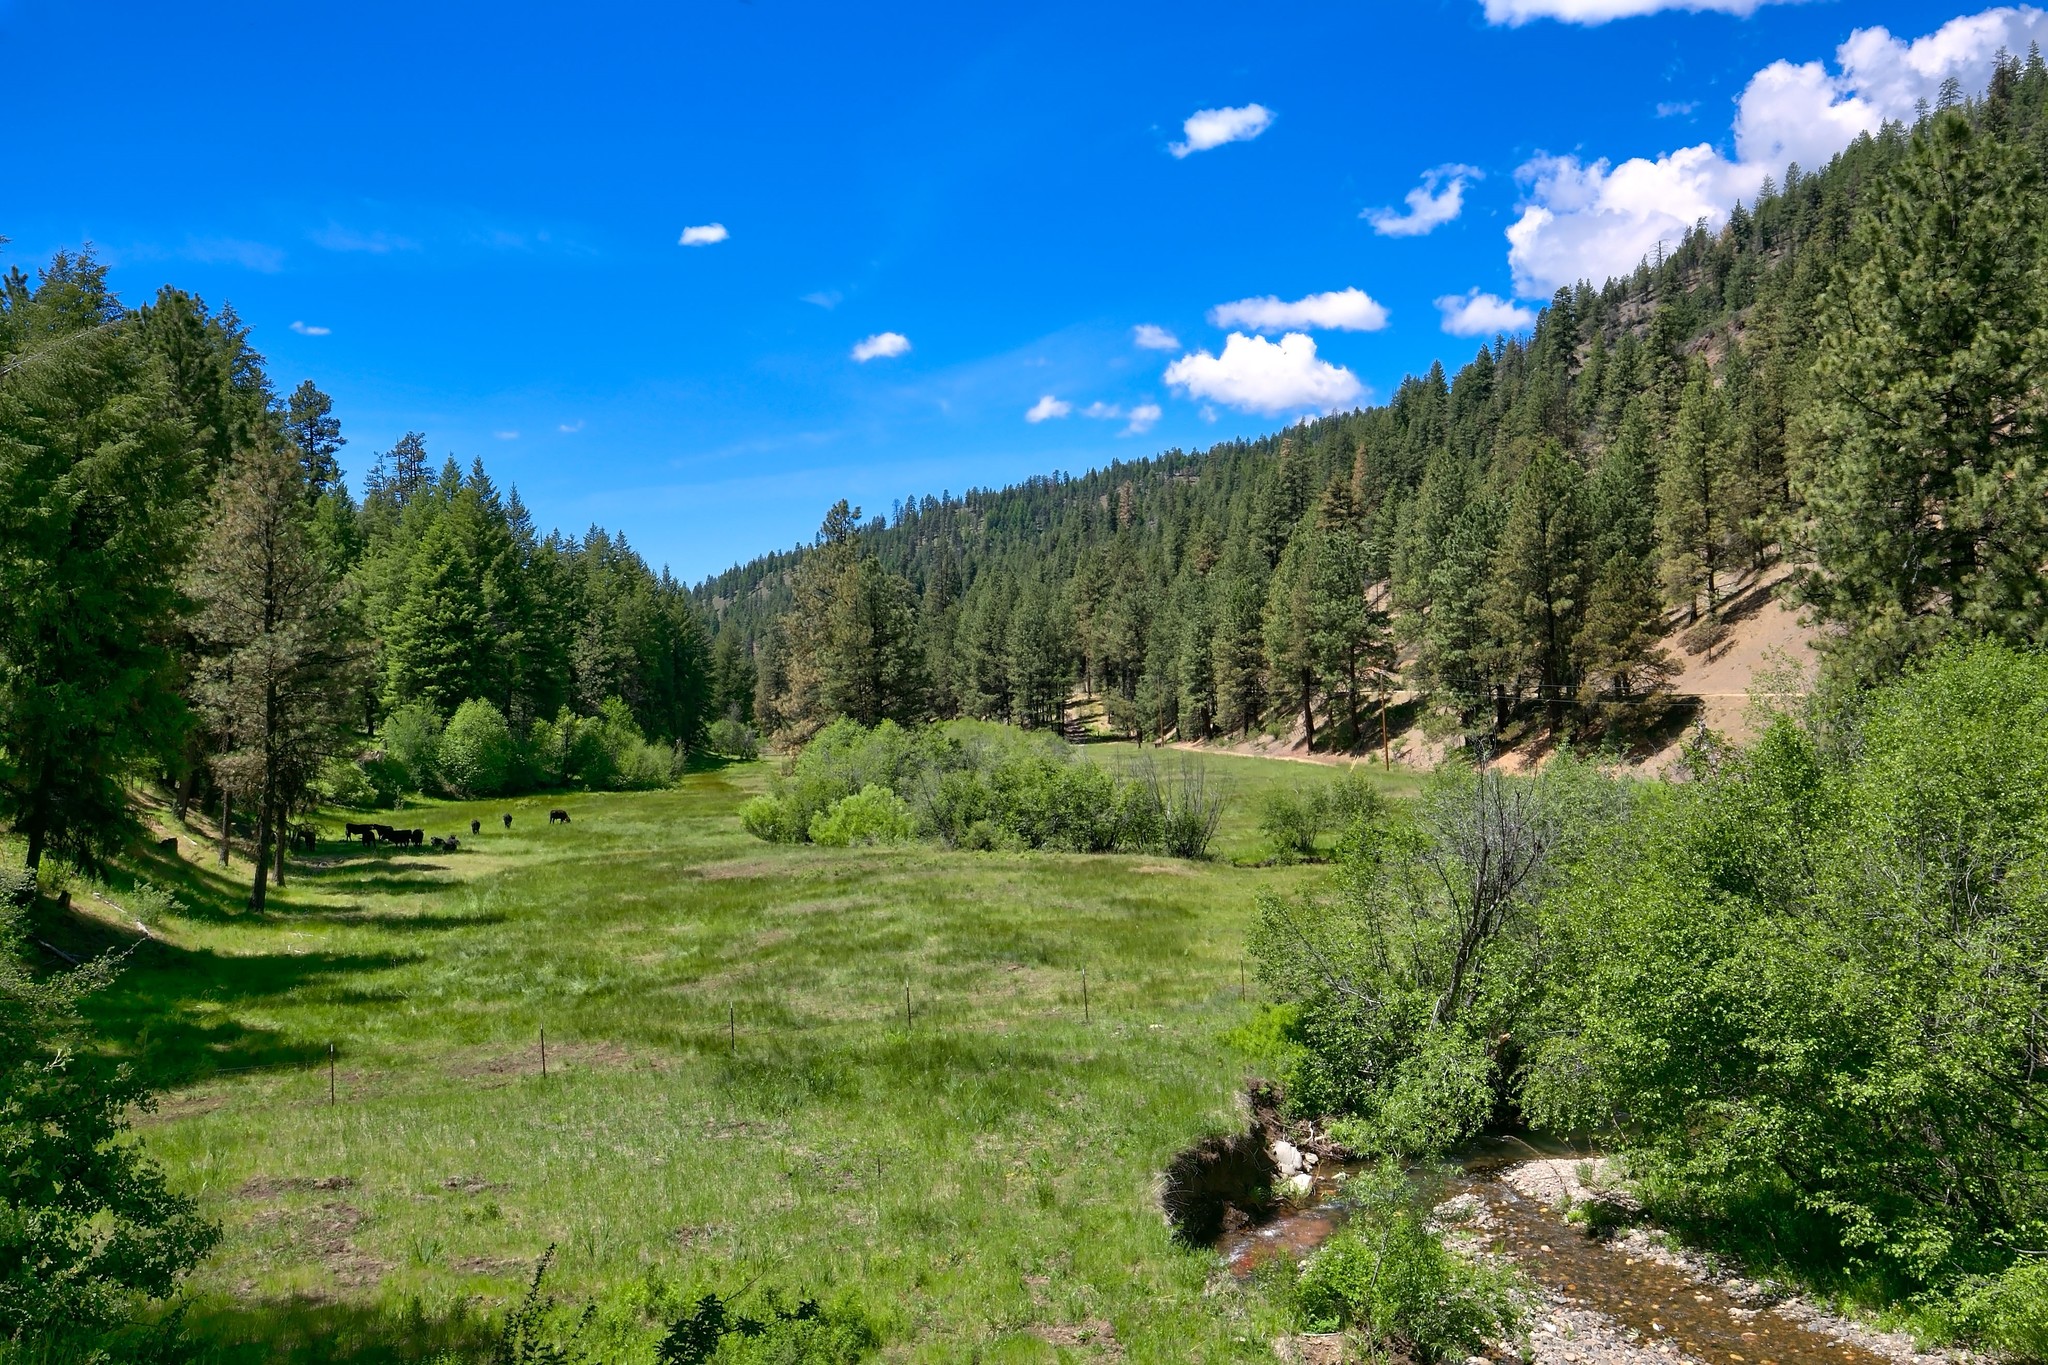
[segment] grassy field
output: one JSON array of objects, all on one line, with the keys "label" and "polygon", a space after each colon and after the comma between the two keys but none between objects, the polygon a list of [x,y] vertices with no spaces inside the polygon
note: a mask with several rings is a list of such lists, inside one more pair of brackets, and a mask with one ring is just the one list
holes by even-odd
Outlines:
[{"label": "grassy field", "polygon": [[[1271,1316],[1254,1293],[1214,1292],[1214,1255],[1176,1245],[1157,1210],[1153,1180],[1171,1153],[1202,1133],[1234,1125],[1233,1096],[1253,1063],[1223,1040],[1253,1007],[1240,998],[1241,942],[1257,888],[1301,884],[1316,868],[1238,866],[1258,855],[1255,796],[1261,785],[1328,779],[1327,769],[1213,755],[1199,759],[1231,801],[1214,860],[766,846],[742,833],[733,811],[770,776],[764,763],[692,775],[674,790],[424,806],[404,821],[465,836],[459,854],[322,844],[263,915],[238,909],[243,892],[193,847],[125,869],[175,890],[185,909],[141,912],[154,936],[97,1010],[108,1031],[168,1093],[140,1128],[146,1145],[225,1228],[225,1244],[195,1278],[193,1325],[225,1361],[404,1359],[470,1341],[549,1245],[560,1248],[549,1287],[566,1301],[596,1300],[606,1359],[647,1359],[649,1324],[692,1294],[745,1288],[856,1298],[883,1327],[885,1360],[1051,1361],[1115,1354],[1135,1361],[1270,1360]],[[70,950],[133,933],[132,914],[82,892]],[[567,806],[574,824],[549,828],[548,806]]]}]

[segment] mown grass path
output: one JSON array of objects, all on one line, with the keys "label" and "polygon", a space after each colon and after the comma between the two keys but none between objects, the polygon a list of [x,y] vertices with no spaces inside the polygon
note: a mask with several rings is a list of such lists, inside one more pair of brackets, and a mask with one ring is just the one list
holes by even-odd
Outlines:
[{"label": "mown grass path", "polygon": [[1233,866],[1254,845],[1252,790],[1304,777],[1298,765],[1210,758],[1211,771],[1234,799],[1216,859],[770,847],[744,835],[733,811],[767,780],[764,764],[693,775],[672,791],[430,805],[402,820],[464,839],[460,853],[324,845],[262,916],[232,909],[240,893],[194,854],[134,869],[176,887],[189,912],[158,919],[100,1016],[169,1093],[140,1129],[150,1149],[226,1228],[226,1244],[197,1277],[200,1333],[261,1359],[399,1359],[467,1336],[551,1243],[561,1248],[550,1288],[565,1299],[595,1298],[621,1352],[676,1295],[757,1285],[822,1296],[852,1292],[888,1325],[887,1359],[1086,1360],[1094,1350],[1157,1362],[1271,1358],[1257,1299],[1209,1293],[1214,1255],[1176,1246],[1159,1218],[1151,1181],[1174,1149],[1226,1124],[1247,1064],[1222,1038],[1250,1009],[1239,997],[1242,937],[1257,886],[1295,884],[1313,869]]}]

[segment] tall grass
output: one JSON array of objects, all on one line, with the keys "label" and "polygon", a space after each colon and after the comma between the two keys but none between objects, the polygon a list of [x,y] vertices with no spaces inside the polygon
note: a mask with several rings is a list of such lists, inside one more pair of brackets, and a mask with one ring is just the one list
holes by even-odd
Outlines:
[{"label": "tall grass", "polygon": [[[110,1039],[167,1090],[140,1137],[228,1233],[194,1283],[190,1330],[218,1361],[413,1359],[488,1339],[488,1318],[518,1295],[543,1249],[560,1248],[548,1282],[566,1306],[594,1300],[603,1360],[649,1361],[659,1325],[703,1292],[774,1291],[861,1304],[898,1360],[1050,1360],[1056,1326],[1106,1318],[1131,1361],[1270,1359],[1271,1311],[1255,1297],[1206,1293],[1215,1258],[1174,1244],[1151,1187],[1172,1152],[1198,1135],[1229,1128],[1243,1063],[1221,1040],[1251,1009],[1239,1000],[1241,936],[1255,891],[1305,874],[1133,856],[766,845],[744,835],[734,812],[767,782],[766,764],[692,775],[673,791],[426,804],[412,820],[432,833],[462,832],[460,854],[325,845],[260,916],[210,859],[144,857],[107,879],[113,904],[145,878],[152,934],[97,1014]],[[126,909],[81,897],[89,921],[51,927],[76,951],[131,938]],[[1202,757],[1205,784],[1255,783],[1251,760]],[[570,826],[545,823],[552,805],[571,809]]]}]

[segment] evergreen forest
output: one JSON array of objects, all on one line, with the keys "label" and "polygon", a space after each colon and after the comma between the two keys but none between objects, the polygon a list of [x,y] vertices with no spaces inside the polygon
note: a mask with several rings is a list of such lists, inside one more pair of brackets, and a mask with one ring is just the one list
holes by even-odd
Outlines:
[{"label": "evergreen forest", "polygon": [[1437,730],[1492,744],[1519,714],[1588,738],[1629,729],[1640,707],[1654,715],[1676,669],[1668,626],[1688,648],[1712,648],[1733,587],[1771,567],[1789,567],[1834,675],[1867,683],[1955,633],[2034,643],[2048,623],[2040,383],[2048,325],[2043,169],[2048,163],[2048,70],[2036,55],[2000,60],[1981,99],[1952,92],[1914,128],[1888,124],[1820,168],[1792,167],[1714,232],[1703,225],[1627,277],[1558,291],[1527,337],[1499,337],[1460,367],[1407,378],[1387,405],[1314,419],[1268,437],[962,494],[910,496],[868,520],[841,503],[810,545],[766,556],[705,581],[694,593],[711,625],[715,708],[799,741],[830,720],[966,716],[1056,727],[1078,689],[1101,699],[1110,729],[1147,740],[1296,732],[1312,747],[1375,749],[1380,706],[1398,692]]}]

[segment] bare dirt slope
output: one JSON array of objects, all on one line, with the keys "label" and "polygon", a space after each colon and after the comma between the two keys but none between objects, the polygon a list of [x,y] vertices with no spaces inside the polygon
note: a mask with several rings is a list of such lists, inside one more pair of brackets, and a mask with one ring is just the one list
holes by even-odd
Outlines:
[{"label": "bare dirt slope", "polygon": [[1721,604],[1726,637],[1707,652],[1689,653],[1680,644],[1686,630],[1675,623],[1666,637],[1666,647],[1683,669],[1670,683],[1675,694],[1698,698],[1706,727],[1739,740],[1748,738],[1753,722],[1749,697],[1760,675],[1793,666],[1810,679],[1813,671],[1815,630],[1800,622],[1798,610],[1786,601],[1787,568],[1776,566],[1759,575],[1738,582]]},{"label": "bare dirt slope", "polygon": [[[1799,610],[1788,601],[1789,568],[1777,564],[1762,572],[1733,579],[1723,587],[1721,603],[1722,632],[1707,648],[1677,612],[1667,622],[1664,645],[1679,670],[1669,685],[1676,697],[1697,703],[1696,717],[1709,729],[1740,742],[1752,737],[1756,721],[1751,695],[1761,687],[1789,678],[1810,679],[1815,669],[1815,629],[1801,622]],[[1307,751],[1299,718],[1295,716],[1281,734],[1260,733],[1227,741],[1177,744],[1173,747],[1340,766],[1379,758],[1378,747],[1352,754]],[[1413,730],[1393,736],[1390,748],[1394,765],[1428,769],[1443,756],[1444,746]],[[1670,742],[1632,763],[1634,770],[1654,775],[1670,769],[1691,726],[1675,732]],[[1081,731],[1102,729],[1100,701],[1077,698],[1072,712]],[[1551,745],[1541,739],[1524,747],[1540,761]],[[1511,751],[1501,761],[1516,767],[1526,761]],[[1410,699],[1403,693],[1394,699],[1397,705]]]}]

